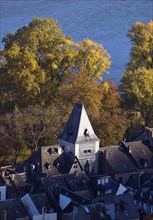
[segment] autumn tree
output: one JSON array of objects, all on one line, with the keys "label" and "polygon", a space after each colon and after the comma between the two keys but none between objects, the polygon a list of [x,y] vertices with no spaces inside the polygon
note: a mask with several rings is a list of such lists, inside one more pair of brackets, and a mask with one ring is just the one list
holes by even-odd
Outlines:
[{"label": "autumn tree", "polygon": [[45,145],[53,144],[57,144],[57,138],[60,131],[62,122],[61,117],[62,119],[62,115],[59,111],[61,110],[56,105],[48,106],[50,107],[46,108],[36,105],[38,106],[30,106],[22,111],[24,132],[24,141],[27,146],[27,147],[31,149],[31,153],[35,152],[40,146]]},{"label": "autumn tree", "polygon": [[74,69],[84,70],[89,76],[91,76],[96,79],[102,80],[102,73],[108,73],[108,70],[110,66],[110,56],[100,43],[98,44],[88,39],[86,39],[81,42],[77,44],[76,43],[77,48],[74,61],[75,63]]},{"label": "autumn tree", "polygon": [[153,64],[153,23],[152,21],[145,25],[139,22],[134,25],[128,34],[132,43],[130,62],[128,63],[127,68],[125,72],[121,81],[121,91],[123,92],[123,96],[125,101],[125,105],[126,109],[132,112],[131,117],[139,114],[141,119],[143,119],[145,125],[152,125],[153,121]]},{"label": "autumn tree", "polygon": [[[18,159],[22,152],[27,152],[31,151],[31,153],[35,152],[41,146],[53,144],[57,144],[58,135],[61,131],[62,127],[66,120],[64,117],[65,111],[64,106],[61,110],[60,106],[55,104],[47,108],[40,106],[30,106],[21,110],[17,108],[11,113],[6,114],[1,116],[0,123],[0,152],[3,158],[8,160],[12,163],[17,163]],[[3,161],[4,164],[4,159]]]},{"label": "autumn tree", "polygon": [[45,92],[46,96],[50,94],[54,91],[62,75],[61,72],[70,65],[69,64],[70,49],[68,53],[68,47],[65,41],[66,39],[65,35],[63,34],[60,26],[58,26],[56,21],[52,19],[46,19],[34,18],[27,27],[23,27],[14,34],[8,33],[4,39],[3,37],[4,49],[1,54],[5,57],[6,65],[1,68],[1,77],[2,81],[1,90],[4,94],[6,93],[9,100],[20,105],[28,104],[29,100],[31,104],[32,103],[39,102],[38,98],[41,94],[42,98]]},{"label": "autumn tree", "polygon": [[101,103],[102,85],[101,83],[96,81],[93,77],[90,77],[88,73],[87,74],[84,70],[80,70],[77,74],[73,73],[66,73],[67,78],[63,82],[59,88],[59,102],[64,106],[66,105],[69,110],[68,111],[73,107],[76,102],[79,102],[85,105],[86,109],[89,111],[93,110],[94,114],[99,111]]},{"label": "autumn tree", "polygon": [[121,107],[122,100],[119,94],[118,89],[118,88],[113,81],[109,81],[103,85],[101,96],[101,104],[98,117],[94,118],[92,118],[92,123],[96,133],[99,138],[100,138],[101,142],[100,142],[102,147],[106,146],[115,145],[119,142],[124,139],[124,133],[126,129],[127,123],[125,117],[125,116]]},{"label": "autumn tree", "polygon": [[25,106],[31,104],[43,104],[50,103],[51,99],[55,96],[58,88],[65,78],[65,72],[73,72],[77,73],[79,69],[83,69],[90,75],[95,78],[99,78],[102,73],[106,72],[110,66],[110,55],[104,50],[103,46],[96,43],[90,40],[83,40],[82,42],[78,43],[73,42],[70,38],[65,36],[62,31],[61,28],[54,19],[48,19],[34,18],[27,27],[23,27],[14,34],[8,33],[6,37],[3,38],[4,48],[1,52],[3,59],[5,59],[5,65],[1,66],[0,71],[0,97],[3,97],[1,104],[8,103],[18,104],[18,106]]},{"label": "autumn tree", "polygon": [[12,162],[15,164],[18,158],[20,151],[24,146],[23,128],[22,119],[23,119],[21,113],[20,115],[20,111],[16,108],[13,113],[9,114],[10,113],[4,114],[6,115],[1,118],[0,129],[0,134],[1,140],[0,149],[3,153],[5,156],[5,154],[9,156],[9,152],[14,160],[10,162]]}]

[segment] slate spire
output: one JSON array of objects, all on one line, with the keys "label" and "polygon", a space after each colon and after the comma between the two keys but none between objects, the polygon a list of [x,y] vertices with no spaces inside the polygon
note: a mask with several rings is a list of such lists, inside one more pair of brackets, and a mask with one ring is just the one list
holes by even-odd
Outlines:
[{"label": "slate spire", "polygon": [[74,144],[84,141],[88,139],[92,140],[93,139],[99,141],[98,137],[96,136],[94,132],[91,124],[85,109],[83,105],[78,103],[76,103],[73,109],[65,127],[63,132],[59,135],[59,140],[61,140]]}]

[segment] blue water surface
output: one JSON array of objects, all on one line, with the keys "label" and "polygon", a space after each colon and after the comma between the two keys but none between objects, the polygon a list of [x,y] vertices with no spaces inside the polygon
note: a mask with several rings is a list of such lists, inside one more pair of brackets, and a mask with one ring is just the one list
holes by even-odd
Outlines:
[{"label": "blue water surface", "polygon": [[[0,35],[1,41],[8,31],[15,33],[17,29],[28,24],[31,21],[32,17],[39,17],[44,18],[48,17],[57,19],[59,24],[61,25],[64,33],[71,36],[74,41],[80,41],[86,38],[92,39],[98,43],[103,44],[104,48],[110,53],[112,62],[110,74],[104,74],[104,80],[114,80],[118,85],[129,59],[129,54],[131,46],[129,39],[126,36],[128,31],[136,21],[140,21],[146,23],[153,19],[153,0],[1,0],[0,10],[1,14],[0,29]],[[1,47],[3,48],[2,42]]]}]

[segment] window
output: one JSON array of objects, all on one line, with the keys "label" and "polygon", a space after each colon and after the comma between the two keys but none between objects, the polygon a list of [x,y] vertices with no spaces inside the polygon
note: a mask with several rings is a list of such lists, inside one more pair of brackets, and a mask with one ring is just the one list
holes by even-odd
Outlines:
[{"label": "window", "polygon": [[75,169],[79,168],[78,167],[78,164],[74,164],[73,167]]},{"label": "window", "polygon": [[108,183],[108,178],[107,178],[102,177],[98,179],[98,184],[102,184],[103,185]]},{"label": "window", "polygon": [[84,153],[89,154],[91,153],[91,149],[86,149],[88,150],[84,150]]}]

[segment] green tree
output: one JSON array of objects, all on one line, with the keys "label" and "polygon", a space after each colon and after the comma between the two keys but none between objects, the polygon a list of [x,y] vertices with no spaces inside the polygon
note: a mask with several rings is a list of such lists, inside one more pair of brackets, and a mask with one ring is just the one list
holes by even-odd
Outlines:
[{"label": "green tree", "polygon": [[144,24],[140,22],[137,22],[128,33],[128,37],[130,38],[132,45],[132,47],[130,55],[130,61],[127,66],[127,70],[135,70],[143,67],[148,69],[153,68],[153,21],[148,22],[150,23]]},{"label": "green tree", "polygon": [[[153,63],[153,22],[151,21],[145,25],[139,22],[135,24],[129,32],[128,35],[131,39],[132,45],[130,61],[127,66],[126,70],[121,81],[121,91],[123,92],[123,96],[125,101],[125,106],[129,113],[131,111],[131,118],[135,115],[140,116],[138,120],[139,121],[143,120],[145,125],[149,125],[152,126],[153,120]],[[134,121],[135,119],[131,119],[129,120]]]},{"label": "green tree", "polygon": [[135,112],[140,112],[141,116],[144,120],[146,124],[149,124],[153,119],[153,69],[140,68],[132,72],[131,70],[126,72],[123,77],[122,82],[123,83],[122,90],[124,92],[125,96],[126,105],[128,105],[128,107],[135,110]]}]

